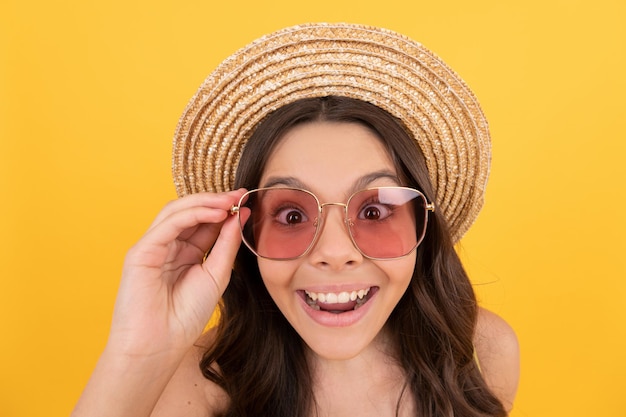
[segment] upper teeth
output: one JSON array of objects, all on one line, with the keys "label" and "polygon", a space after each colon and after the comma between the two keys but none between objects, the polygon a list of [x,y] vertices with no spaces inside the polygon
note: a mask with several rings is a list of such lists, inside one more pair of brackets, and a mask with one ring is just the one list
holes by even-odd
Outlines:
[{"label": "upper teeth", "polygon": [[366,288],[357,291],[347,292],[346,291],[337,293],[317,293],[309,291],[305,291],[308,297],[315,301],[319,301],[326,304],[345,303],[351,301],[355,301],[358,299],[363,299],[369,292],[370,288]]}]

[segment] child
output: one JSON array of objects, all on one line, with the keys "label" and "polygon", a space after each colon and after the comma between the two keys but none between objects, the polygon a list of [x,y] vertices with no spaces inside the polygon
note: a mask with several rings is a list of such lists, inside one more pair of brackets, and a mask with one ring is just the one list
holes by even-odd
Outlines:
[{"label": "child", "polygon": [[[466,84],[436,56],[413,41],[384,29],[348,24],[311,24],[285,29],[259,39],[226,60],[207,79],[186,108],[175,135],[173,169],[179,199],[165,206],[143,238],[127,254],[109,341],[73,416],[346,416],[504,416],[511,409],[518,381],[518,349],[515,334],[501,318],[477,306],[472,287],[452,246],[470,226],[481,208],[490,159],[488,126],[479,106]],[[203,331],[216,305],[219,310],[219,325],[207,332]]]}]

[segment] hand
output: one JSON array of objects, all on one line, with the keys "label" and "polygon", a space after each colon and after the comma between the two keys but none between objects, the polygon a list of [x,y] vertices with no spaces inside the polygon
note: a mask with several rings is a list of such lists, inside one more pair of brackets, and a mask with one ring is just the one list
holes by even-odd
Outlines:
[{"label": "hand", "polygon": [[[107,349],[123,355],[146,357],[157,355],[182,355],[200,336],[229,281],[233,263],[241,241],[237,216],[230,216],[229,211],[246,191],[242,189],[220,194],[204,193],[194,194],[172,202],[161,211],[147,232],[127,254]],[[203,263],[203,257],[210,248],[210,253]]]}]

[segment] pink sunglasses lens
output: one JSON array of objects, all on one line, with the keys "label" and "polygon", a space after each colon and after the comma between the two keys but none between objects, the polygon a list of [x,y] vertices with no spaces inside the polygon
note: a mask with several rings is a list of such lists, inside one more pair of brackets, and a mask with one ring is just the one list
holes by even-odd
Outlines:
[{"label": "pink sunglasses lens", "polygon": [[372,258],[385,259],[403,257],[415,249],[423,237],[427,218],[426,211],[426,201],[422,194],[412,189],[396,187],[389,187],[361,191],[353,195],[348,204],[348,214],[351,236],[355,244],[364,255]]},{"label": "pink sunglasses lens", "polygon": [[246,206],[251,207],[251,216],[244,228],[244,239],[247,245],[261,257],[276,259],[291,259],[296,258],[304,254],[312,243],[315,237],[318,214],[318,203],[314,196],[304,191],[284,188],[258,190],[250,193]]}]

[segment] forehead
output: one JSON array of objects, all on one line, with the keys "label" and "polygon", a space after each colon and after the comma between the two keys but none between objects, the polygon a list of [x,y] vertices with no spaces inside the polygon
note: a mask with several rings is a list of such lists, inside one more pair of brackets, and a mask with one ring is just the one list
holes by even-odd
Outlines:
[{"label": "forehead", "polygon": [[268,160],[260,183],[262,187],[271,178],[289,177],[296,179],[312,191],[317,191],[331,187],[348,188],[364,176],[377,172],[387,171],[397,175],[396,169],[390,156],[380,138],[365,126],[355,123],[329,122],[314,122],[299,125],[287,132],[277,145]]}]

